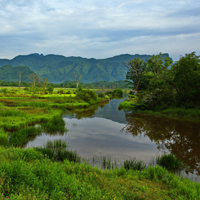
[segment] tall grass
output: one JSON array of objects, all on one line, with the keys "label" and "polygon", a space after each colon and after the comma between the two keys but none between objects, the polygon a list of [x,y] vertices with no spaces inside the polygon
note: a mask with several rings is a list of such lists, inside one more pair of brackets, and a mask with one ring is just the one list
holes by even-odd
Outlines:
[{"label": "tall grass", "polygon": [[63,133],[67,130],[65,127],[65,123],[63,119],[59,116],[55,116],[51,119],[47,121],[49,122],[44,123],[41,125],[44,131],[48,133],[54,133],[58,132]]},{"label": "tall grass", "polygon": [[128,159],[130,160],[125,160],[124,163],[124,168],[128,170],[132,169],[133,170],[140,170],[140,171],[145,169],[146,168],[147,168],[146,164],[142,161],[138,161],[135,159]]},{"label": "tall grass", "polygon": [[76,162],[80,162],[81,158],[76,152],[69,149],[69,147],[64,141],[60,140],[55,140],[52,142],[53,141],[48,141],[44,147],[36,147],[35,149],[40,152],[45,156],[46,156],[50,159],[54,161],[59,161],[63,162],[66,158],[67,159],[70,161]]},{"label": "tall grass", "polygon": [[156,159],[157,164],[172,172],[177,172],[183,169],[183,165],[182,161],[175,156],[176,155],[170,154],[165,154],[161,156],[158,156]]},{"label": "tall grass", "polygon": [[3,128],[0,128],[0,145],[5,146],[9,145],[8,144],[8,134],[4,132]]},{"label": "tall grass", "polygon": [[21,147],[26,143],[28,142],[28,137],[31,136],[35,136],[41,133],[42,130],[41,127],[27,127],[23,129],[21,129],[12,133],[11,134],[9,141],[9,145],[16,147]]}]

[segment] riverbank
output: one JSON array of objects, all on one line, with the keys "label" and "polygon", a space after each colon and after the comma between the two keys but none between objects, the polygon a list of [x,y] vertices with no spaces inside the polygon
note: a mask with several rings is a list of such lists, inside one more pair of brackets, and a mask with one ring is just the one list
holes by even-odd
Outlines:
[{"label": "riverbank", "polygon": [[139,113],[149,114],[153,115],[157,115],[169,117],[179,117],[190,120],[190,119],[199,120],[200,118],[200,109],[196,108],[191,108],[191,109],[172,107],[163,109],[161,108],[157,108],[153,107],[153,108],[148,110],[144,109],[142,109],[142,105],[139,104],[137,100],[139,99],[137,97],[133,98],[129,97],[131,98],[127,99],[119,105],[119,109],[129,109]]},{"label": "riverbank", "polygon": [[127,170],[123,167],[119,169],[109,170],[104,170],[82,163],[71,162],[67,159],[62,162],[53,162],[41,153],[32,148],[25,149],[15,148],[6,149],[0,146],[0,170],[1,198],[2,200],[11,199],[157,199],[200,199],[200,184],[184,178],[179,177],[158,166],[152,168],[151,166],[144,170],[140,171]]}]

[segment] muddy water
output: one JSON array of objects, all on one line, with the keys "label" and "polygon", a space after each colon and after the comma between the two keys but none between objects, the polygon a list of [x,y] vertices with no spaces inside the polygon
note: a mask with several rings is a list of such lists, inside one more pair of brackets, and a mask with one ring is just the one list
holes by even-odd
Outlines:
[{"label": "muddy water", "polygon": [[44,133],[28,143],[26,147],[35,146],[41,146],[48,140],[62,139],[68,143],[72,149],[77,151],[81,155],[85,157],[89,157],[107,155],[116,160],[122,163],[124,159],[135,158],[139,160],[142,160],[148,163],[154,159],[157,156],[162,154],[171,152],[181,159],[188,167],[189,175],[191,179],[199,181],[200,169],[200,123],[196,122],[191,122],[163,117],[154,117],[146,115],[141,115],[128,111],[118,110],[118,106],[120,102],[124,101],[124,99],[114,99],[104,106],[98,107],[85,111],[74,112],[63,116],[68,131],[64,135],[54,134],[56,135],[51,135]]}]

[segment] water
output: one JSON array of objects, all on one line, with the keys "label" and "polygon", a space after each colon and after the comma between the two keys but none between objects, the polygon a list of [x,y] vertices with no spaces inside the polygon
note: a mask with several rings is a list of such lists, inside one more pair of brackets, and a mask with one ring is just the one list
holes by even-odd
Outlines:
[{"label": "water", "polygon": [[159,155],[171,152],[181,159],[189,168],[188,169],[189,178],[199,181],[200,169],[200,155],[199,151],[200,141],[200,124],[196,122],[191,122],[180,120],[171,119],[164,117],[156,117],[138,114],[128,111],[118,110],[118,106],[120,102],[124,101],[124,99],[114,99],[104,106],[93,108],[86,111],[81,111],[68,114],[63,116],[68,131],[63,135],[55,134],[57,135],[51,135],[44,133],[28,143],[26,147],[41,146],[48,140],[62,139],[69,144],[72,149],[77,151],[83,157],[91,158],[94,156],[101,156],[108,155],[113,159],[117,160],[118,163],[122,163],[124,159],[135,158],[138,160],[142,160],[148,163],[155,159]]}]

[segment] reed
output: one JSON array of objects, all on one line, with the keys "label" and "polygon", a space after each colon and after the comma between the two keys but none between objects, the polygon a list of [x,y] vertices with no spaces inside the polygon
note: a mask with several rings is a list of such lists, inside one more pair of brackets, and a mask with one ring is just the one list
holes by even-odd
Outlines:
[{"label": "reed", "polygon": [[146,168],[147,168],[146,164],[142,161],[141,160],[137,161],[136,159],[128,159],[130,160],[125,160],[124,163],[124,168],[128,170],[132,169],[133,170],[139,170],[140,171],[145,169]]},{"label": "reed", "polygon": [[42,152],[41,153],[45,156],[46,156],[50,159],[54,161],[59,161],[63,162],[66,159],[73,162],[80,162],[81,158],[77,153],[76,151],[73,151],[69,149],[69,147],[64,141],[60,140],[54,140],[53,142],[51,141],[47,141],[47,143],[43,146],[45,147],[35,147],[36,151]]},{"label": "reed", "polygon": [[27,127],[23,129],[21,129],[12,133],[11,134],[9,141],[9,145],[11,146],[18,147],[22,147],[27,141],[28,143],[28,137],[31,136],[35,136],[41,133],[42,130],[41,127]]},{"label": "reed", "polygon": [[58,132],[63,133],[67,130],[65,127],[65,123],[63,119],[60,116],[56,115],[54,116],[52,117],[54,118],[52,118],[45,123],[44,123],[41,125],[44,131],[48,133],[54,133]]}]

